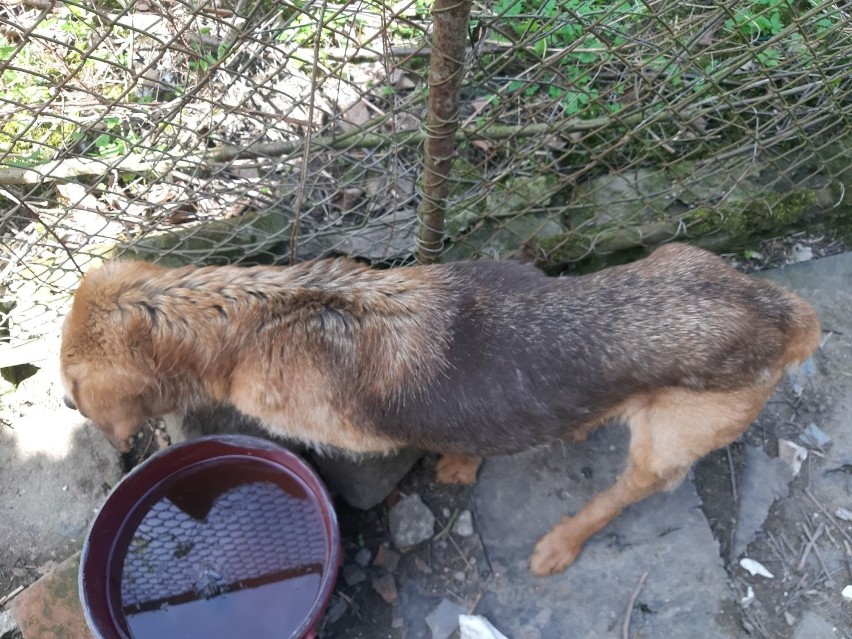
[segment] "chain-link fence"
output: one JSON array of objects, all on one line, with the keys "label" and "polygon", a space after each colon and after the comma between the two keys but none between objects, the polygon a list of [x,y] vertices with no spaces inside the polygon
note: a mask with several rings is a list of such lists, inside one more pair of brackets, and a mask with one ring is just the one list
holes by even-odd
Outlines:
[{"label": "chain-link fence", "polygon": [[[248,260],[279,263],[333,254],[348,254],[381,264],[407,263],[416,259],[418,230],[442,234],[442,259],[530,257],[547,266],[673,238],[689,238],[720,249],[752,235],[847,212],[852,103],[852,2],[815,0],[695,0],[688,2],[625,0],[494,0],[474,3],[467,22],[457,17],[467,4],[450,5],[464,59],[461,90],[440,108],[458,116],[452,156],[426,158],[451,171],[439,190],[424,175],[424,144],[438,129],[428,107],[430,61],[434,52],[432,5],[425,0],[364,0],[337,5],[327,0],[96,0],[73,2],[20,0],[0,6],[0,264],[6,339],[18,342],[38,333],[55,298],[62,299],[91,260],[124,255],[172,264]],[[433,94],[446,80],[433,80]]]}]

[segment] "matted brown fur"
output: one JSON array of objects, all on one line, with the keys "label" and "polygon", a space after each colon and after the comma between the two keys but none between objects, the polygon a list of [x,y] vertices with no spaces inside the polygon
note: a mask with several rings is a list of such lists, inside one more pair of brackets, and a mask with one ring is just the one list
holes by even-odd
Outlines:
[{"label": "matted brown fur", "polygon": [[291,267],[217,267],[168,269],[140,262],[112,262],[83,278],[63,330],[61,370],[70,400],[121,450],[148,419],[208,403],[227,403],[263,421],[270,431],[320,446],[332,446],[356,452],[387,452],[404,445],[445,453],[437,472],[444,481],[473,481],[481,456],[515,452],[553,440],[580,438],[603,421],[622,418],[631,428],[628,469],[614,486],[598,495],[578,514],[562,521],[538,543],[531,561],[532,572],[545,575],[570,565],[588,537],[611,521],[625,506],[680,481],[697,458],[738,438],[760,411],[786,367],[807,359],[819,343],[819,322],[809,304],[769,282],[739,274],[709,252],[672,243],[643,260],[583,277],[549,278],[527,264],[472,262],[374,271],[347,259],[310,262]]}]

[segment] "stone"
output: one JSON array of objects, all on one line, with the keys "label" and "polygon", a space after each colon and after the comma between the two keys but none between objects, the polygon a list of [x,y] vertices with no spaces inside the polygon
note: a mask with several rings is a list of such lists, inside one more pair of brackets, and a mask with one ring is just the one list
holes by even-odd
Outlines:
[{"label": "stone", "polygon": [[338,454],[322,455],[313,453],[311,457],[314,465],[331,493],[337,495],[344,501],[354,507],[366,510],[382,502],[402,478],[422,456],[424,452],[414,449],[403,449],[395,454],[386,456],[368,455],[354,458],[350,455]]},{"label": "stone", "polygon": [[835,631],[831,623],[818,614],[810,610],[806,610],[802,615],[801,620],[793,635],[793,639],[811,639],[837,637],[838,635]]},{"label": "stone", "polygon": [[793,470],[790,465],[780,458],[770,458],[762,449],[750,446],[744,446],[744,466],[739,495],[739,509],[737,519],[737,527],[735,531],[732,556],[737,557],[743,553],[762,527],[772,505],[776,500],[787,496],[790,482],[793,478]]},{"label": "stone", "polygon": [[393,539],[398,548],[406,548],[430,539],[434,533],[435,517],[418,495],[411,495],[401,499],[391,510],[389,514],[389,527]]},{"label": "stone", "polygon": [[85,639],[91,637],[81,607],[78,588],[79,552],[58,566],[55,570],[41,578],[14,599],[10,607],[12,616],[20,628],[24,639],[46,639],[50,638]]},{"label": "stone", "polygon": [[448,639],[459,626],[459,616],[467,612],[466,608],[447,599],[443,599],[439,604],[426,618],[426,622],[432,633],[432,639]]},{"label": "stone", "polygon": [[364,567],[368,566],[372,557],[371,552],[366,548],[362,548],[355,554],[355,561],[359,566]]},{"label": "stone", "polygon": [[350,564],[343,567],[342,572],[343,579],[347,586],[353,586],[366,581],[367,577],[363,570],[361,570],[358,566]]},{"label": "stone", "polygon": [[463,537],[468,537],[473,535],[474,531],[472,514],[468,509],[460,513],[455,522],[452,529],[453,533]]},{"label": "stone", "polygon": [[375,566],[383,568],[390,573],[395,572],[401,555],[389,549],[386,545],[382,545],[377,552],[374,562]]},{"label": "stone", "polygon": [[816,425],[815,423],[810,422],[803,433],[798,438],[807,446],[811,448],[822,449],[826,448],[831,441],[831,437]]},{"label": "stone", "polygon": [[373,589],[380,594],[385,601],[390,604],[396,602],[398,598],[398,594],[395,582],[393,576],[389,574],[385,574],[372,580]]}]

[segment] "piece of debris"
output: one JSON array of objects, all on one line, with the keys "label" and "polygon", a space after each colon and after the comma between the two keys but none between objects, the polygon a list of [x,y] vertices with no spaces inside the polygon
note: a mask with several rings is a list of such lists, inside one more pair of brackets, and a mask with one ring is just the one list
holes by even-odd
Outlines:
[{"label": "piece of debris", "polygon": [[788,371],[788,377],[794,393],[799,398],[804,390],[804,386],[808,379],[814,375],[816,371],[816,367],[813,358],[809,358],[798,367]]},{"label": "piece of debris", "polygon": [[372,580],[372,586],[375,591],[378,592],[385,601],[390,604],[396,602],[398,598],[398,594],[395,582],[392,575],[386,574]]},{"label": "piece of debris", "polygon": [[505,635],[498,630],[484,617],[477,615],[467,615],[463,614],[459,616],[460,639],[508,639]]},{"label": "piece of debris", "polygon": [[468,509],[459,514],[452,528],[453,533],[462,537],[467,537],[472,536],[474,532],[472,514]]},{"label": "piece of debris", "polygon": [[739,561],[741,567],[747,571],[753,576],[758,575],[771,579],[775,576],[764,566],[758,561],[748,558],[744,558]]},{"label": "piece of debris", "polygon": [[356,563],[360,566],[365,568],[369,565],[371,558],[371,552],[366,548],[361,548],[356,554],[354,559]]},{"label": "piece of debris", "polygon": [[363,570],[361,570],[357,565],[345,565],[342,570],[342,575],[347,586],[353,586],[365,581],[366,581],[367,577]]},{"label": "piece of debris", "polygon": [[399,561],[400,555],[386,547],[385,545],[382,545],[377,552],[374,561],[374,566],[383,568],[389,572],[395,572]]},{"label": "piece of debris", "polygon": [[327,609],[324,616],[325,623],[333,623],[339,620],[344,615],[348,608],[347,602],[343,599],[337,596],[333,597],[331,605]]},{"label": "piece of debris", "polygon": [[796,617],[788,611],[784,611],[784,615],[785,621],[787,625],[792,627],[795,623],[796,621]]},{"label": "piece of debris", "polygon": [[415,557],[414,562],[418,570],[424,574],[432,574],[433,570],[424,560],[418,557]]},{"label": "piece of debris", "polygon": [[786,462],[791,467],[794,477],[798,475],[804,462],[807,458],[808,454],[808,449],[791,441],[783,439],[778,439],[779,453],[779,458]]},{"label": "piece of debris", "polygon": [[43,576],[49,573],[54,570],[57,566],[59,562],[52,560],[48,560],[36,568],[37,573],[41,576]]},{"label": "piece of debris", "polygon": [[835,516],[840,519],[845,521],[852,522],[852,511],[843,507],[838,507],[835,512]]},{"label": "piece of debris", "polygon": [[794,263],[806,262],[812,260],[814,256],[812,247],[800,244],[795,244],[791,250],[791,261]]},{"label": "piece of debris", "polygon": [[772,505],[777,499],[787,497],[789,485],[793,478],[792,468],[780,458],[771,458],[759,447],[745,446],[743,450],[744,463],[741,483],[739,489],[739,501],[737,515],[737,525],[734,536],[732,556],[737,557],[744,553],[762,527]]},{"label": "piece of debris", "polygon": [[13,637],[19,630],[17,625],[11,615],[11,611],[2,611],[0,614],[0,638],[4,639]]},{"label": "piece of debris", "polygon": [[459,617],[467,612],[466,608],[447,599],[443,599],[439,604],[426,618],[426,622],[432,633],[432,639],[448,639],[459,626]]},{"label": "piece of debris", "polygon": [[841,593],[842,597],[845,599],[852,601],[852,584],[845,586]]},{"label": "piece of debris", "polygon": [[457,571],[453,573],[453,578],[458,582],[463,583],[466,579],[466,575],[464,571]]},{"label": "piece of debris", "polygon": [[810,448],[824,449],[829,444],[831,440],[830,436],[817,426],[815,423],[811,422],[806,428],[804,432],[799,436],[799,440],[801,441]]},{"label": "piece of debris", "polygon": [[755,594],[753,588],[749,585],[747,589],[747,592],[745,596],[741,598],[741,607],[745,609],[750,606],[753,602],[755,598]]},{"label": "piece of debris", "polygon": [[394,542],[398,548],[406,548],[430,539],[434,533],[435,517],[418,495],[411,495],[401,499],[391,510],[389,514],[389,527]]}]

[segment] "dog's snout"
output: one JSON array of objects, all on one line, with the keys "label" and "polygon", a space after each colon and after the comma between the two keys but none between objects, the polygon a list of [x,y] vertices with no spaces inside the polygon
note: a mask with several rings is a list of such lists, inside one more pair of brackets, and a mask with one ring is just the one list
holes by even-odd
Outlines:
[{"label": "dog's snout", "polygon": [[63,400],[64,404],[70,409],[75,410],[77,410],[77,407],[73,400],[67,395],[64,395]]}]

